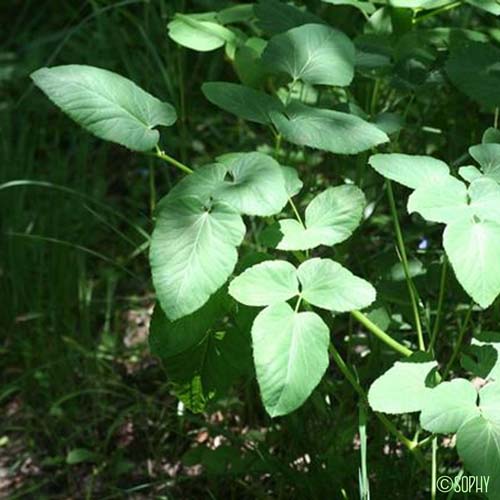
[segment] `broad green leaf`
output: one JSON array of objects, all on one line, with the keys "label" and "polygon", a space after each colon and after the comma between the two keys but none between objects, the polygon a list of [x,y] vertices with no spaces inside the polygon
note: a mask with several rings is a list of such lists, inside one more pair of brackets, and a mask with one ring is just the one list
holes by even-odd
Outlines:
[{"label": "broad green leaf", "polygon": [[253,350],[257,378],[264,406],[271,417],[288,414],[303,404],[320,381],[328,365],[329,330],[327,326],[317,314],[310,312],[295,312],[286,302],[265,308],[256,318],[252,328]]},{"label": "broad green leaf", "polygon": [[490,13],[496,16],[500,16],[500,3],[496,0],[466,0],[467,3],[473,6]]},{"label": "broad green leaf", "polygon": [[249,335],[235,328],[226,331],[208,332],[200,342],[188,350],[177,355],[161,358],[169,381],[173,384],[174,393],[192,412],[203,412],[208,402],[220,396],[224,396],[227,389],[236,378],[251,371],[251,352]]},{"label": "broad green leaf", "polygon": [[353,78],[354,72],[355,48],[349,38],[341,32],[322,24],[307,24],[288,30],[287,32],[276,35],[271,39],[263,53],[262,60],[267,67],[274,72],[281,72],[287,74],[294,80],[300,80],[313,84],[344,86],[349,85]]},{"label": "broad green leaf", "polygon": [[33,81],[52,101],[81,126],[101,139],[118,143],[132,150],[145,151],[153,149],[159,142],[159,132],[153,128],[159,126],[170,126],[176,122],[176,111],[170,104],[162,102],[140,88],[133,82],[115,73],[96,67],[81,65],[66,65],[40,69],[31,74]]},{"label": "broad green leaf", "polygon": [[485,144],[500,144],[500,129],[492,127],[490,127],[484,131],[482,138],[482,143]]},{"label": "broad green leaf", "polygon": [[500,242],[500,223],[489,221],[477,222],[470,218],[456,221],[446,227],[443,238],[444,247],[452,265],[458,280],[467,293],[480,305],[484,308],[489,307],[500,292]]},{"label": "broad green leaf", "polygon": [[467,188],[465,184],[452,176],[448,176],[437,180],[431,184],[417,188],[409,197],[407,207],[409,213],[417,212],[429,221],[448,223],[466,218],[470,213],[468,202]]},{"label": "broad green leaf", "polygon": [[375,6],[371,3],[367,1],[351,0],[322,0],[323,2],[335,5],[346,5],[351,6],[367,14],[372,14],[375,10]]},{"label": "broad green leaf", "polygon": [[209,203],[215,193],[225,181],[227,173],[227,167],[222,164],[211,164],[200,167],[191,174],[184,177],[169,191],[168,195],[161,199],[157,206],[157,213],[162,209],[164,205],[172,202],[176,198],[184,199],[188,197],[193,197],[197,198],[205,204]]},{"label": "broad green leaf", "polygon": [[282,112],[284,107],[280,100],[275,97],[249,87],[237,84],[226,82],[209,82],[203,84],[202,90],[206,98],[215,105],[243,119],[263,124],[271,123],[270,112]]},{"label": "broad green leaf", "polygon": [[470,200],[470,209],[474,215],[483,220],[500,221],[500,185],[494,180],[486,176],[482,178],[474,180],[469,186],[468,193]]},{"label": "broad green leaf", "polygon": [[468,421],[459,428],[457,435],[457,450],[464,463],[466,469],[469,473],[487,477],[489,476],[488,497],[497,500],[500,492],[500,383],[490,383],[481,389],[479,396],[480,402],[481,415]]},{"label": "broad green leaf", "polygon": [[430,390],[426,385],[426,379],[430,372],[438,365],[435,361],[418,363],[414,362],[397,362],[371,385],[368,395],[369,404],[373,410],[391,414],[399,414],[419,411],[425,406]]},{"label": "broad green leaf", "polygon": [[191,348],[198,344],[206,335],[208,331],[217,320],[224,316],[227,309],[226,305],[228,301],[227,291],[221,290],[211,296],[209,300],[199,309],[193,313],[183,317],[175,321],[170,321],[161,308],[160,304],[156,304],[151,320],[149,334],[149,343],[151,352],[159,357],[163,359],[174,356]]},{"label": "broad green leaf", "polygon": [[268,34],[273,35],[287,31],[295,27],[311,23],[323,23],[323,20],[304,9],[300,9],[289,4],[276,0],[261,0],[254,6],[254,11],[257,18],[259,27]]},{"label": "broad green leaf", "polygon": [[482,173],[477,167],[473,166],[462,166],[464,167],[460,167],[458,172],[461,177],[465,180],[470,183],[477,179],[484,177]]},{"label": "broad green leaf", "polygon": [[254,5],[250,3],[246,4],[236,5],[223,9],[217,13],[217,17],[218,21],[222,24],[229,24],[248,21],[254,17]]},{"label": "broad green leaf", "polygon": [[436,8],[441,7],[448,4],[448,0],[380,0],[375,3],[390,5],[392,7],[412,9],[432,9]]},{"label": "broad green leaf", "polygon": [[369,158],[369,164],[380,174],[386,178],[397,182],[412,189],[429,186],[444,178],[448,178],[450,175],[448,166],[440,160],[431,157],[395,153],[391,154],[378,154],[374,155]]},{"label": "broad green leaf", "polygon": [[472,340],[472,347],[477,346],[483,348],[488,347],[492,349],[496,352],[496,357],[492,366],[488,373],[484,374],[482,378],[490,378],[500,383],[500,342],[491,342],[481,341],[474,338]]},{"label": "broad green leaf", "polygon": [[485,43],[472,42],[468,44],[459,44],[451,51],[451,55],[446,65],[446,69],[449,76],[453,83],[464,93],[471,98],[489,107],[500,106],[500,50],[491,44]]},{"label": "broad green leaf", "polygon": [[286,180],[281,167],[273,158],[262,153],[233,153],[219,158],[227,168],[229,179],[225,180],[213,194],[214,198],[225,202],[241,213],[249,215],[270,216],[280,212],[287,203],[289,197],[286,187]]},{"label": "broad green leaf", "polygon": [[479,409],[477,405],[478,393],[474,386],[467,380],[458,378],[449,382],[444,382],[431,389],[428,393],[420,417],[421,426],[427,431],[435,433],[456,433],[458,430],[466,421],[479,415]]},{"label": "broad green leaf", "polygon": [[469,150],[470,155],[480,164],[482,172],[487,176],[493,178],[496,182],[500,183],[500,144],[490,143],[487,144],[483,144],[470,147]]},{"label": "broad green leaf", "polygon": [[333,245],[341,242],[350,237],[355,228],[359,225],[366,202],[363,192],[352,184],[329,188],[318,195],[310,202],[305,212],[305,228],[298,221],[291,219],[280,220],[280,227],[283,237],[277,248],[283,250],[306,250],[322,245]]},{"label": "broad green leaf", "polygon": [[256,265],[246,270],[232,281],[229,288],[229,293],[239,302],[251,306],[266,306],[284,302],[299,294],[297,272],[294,266],[288,262],[284,261],[275,260],[273,261],[266,261]]},{"label": "broad green leaf", "polygon": [[160,210],[151,242],[150,259],[154,286],[162,308],[170,320],[176,320],[197,310],[225,283],[235,266],[237,259],[236,247],[244,240],[245,228],[241,216],[226,204],[217,201],[210,207],[206,207],[198,198],[190,197],[183,199],[174,198],[170,203],[165,203]]},{"label": "broad green leaf", "polygon": [[303,186],[303,183],[299,177],[297,170],[295,168],[287,166],[282,166],[282,171],[285,181],[285,188],[289,198],[291,198],[300,192]]},{"label": "broad green leaf", "polygon": [[232,31],[219,24],[215,13],[208,13],[204,14],[193,14],[189,15],[181,14],[176,14],[174,19],[168,25],[168,36],[180,45],[198,51],[211,51],[220,48],[227,42],[234,43],[236,36]]},{"label": "broad green leaf", "polygon": [[201,167],[181,180],[158,205],[158,210],[176,198],[196,197],[205,204],[209,204],[211,200],[223,201],[240,213],[250,215],[268,216],[280,212],[288,200],[287,186],[283,168],[270,156],[256,152],[254,153],[231,153],[217,158],[218,163]]},{"label": "broad green leaf", "polygon": [[237,47],[234,58],[234,69],[242,83],[247,86],[257,88],[261,86],[266,77],[267,72],[261,59],[261,55],[267,44],[267,41],[258,37],[250,37],[244,44]]},{"label": "broad green leaf", "polygon": [[306,146],[340,154],[355,154],[389,141],[388,136],[376,126],[354,115],[331,110],[313,108],[297,102],[292,102],[283,113],[272,112],[271,116],[273,123],[286,140],[298,145]]},{"label": "broad green leaf", "polygon": [[299,266],[297,273],[301,286],[301,297],[312,305],[336,312],[346,312],[364,308],[373,303],[376,297],[376,291],[370,283],[354,275],[348,270],[336,262],[329,259],[314,258],[306,261]]}]

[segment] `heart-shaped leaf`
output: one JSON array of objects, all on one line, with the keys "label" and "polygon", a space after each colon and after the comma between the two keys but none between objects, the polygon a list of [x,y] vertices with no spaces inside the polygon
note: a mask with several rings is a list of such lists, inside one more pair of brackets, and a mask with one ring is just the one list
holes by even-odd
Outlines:
[{"label": "heart-shaped leaf", "polygon": [[288,75],[294,80],[300,80],[312,84],[347,86],[352,80],[354,73],[355,49],[349,38],[341,32],[323,24],[308,24],[288,30],[284,33],[276,35],[271,39],[263,53],[262,59],[269,69],[275,72],[282,72]]},{"label": "heart-shaped leaf", "polygon": [[216,202],[207,207],[198,198],[187,197],[182,199],[176,198],[162,205],[151,241],[150,260],[154,286],[162,308],[170,320],[175,320],[195,311],[205,304],[209,297],[223,285],[235,267],[237,256],[236,247],[242,242],[245,232],[245,227],[240,215],[230,206],[221,202]]},{"label": "heart-shaped leaf", "polygon": [[252,328],[253,350],[257,378],[263,402],[268,413],[272,417],[288,414],[303,404],[320,381],[328,365],[329,330],[327,326],[317,314],[310,312],[295,312],[286,302],[265,308],[256,318]]}]

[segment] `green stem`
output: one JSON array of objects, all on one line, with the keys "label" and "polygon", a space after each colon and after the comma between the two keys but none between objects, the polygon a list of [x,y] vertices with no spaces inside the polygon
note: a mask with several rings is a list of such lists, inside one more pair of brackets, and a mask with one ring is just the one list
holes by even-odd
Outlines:
[{"label": "green stem", "polygon": [[351,315],[364,326],[372,333],[376,336],[382,341],[396,351],[405,356],[410,356],[414,353],[405,346],[397,341],[388,334],[381,329],[376,325],[365,315],[359,311],[351,311]]},{"label": "green stem", "polygon": [[295,216],[304,229],[305,229],[305,226],[303,221],[297,208],[292,199],[292,198],[289,197],[288,200],[289,203],[292,208],[293,211]]},{"label": "green stem", "polygon": [[424,15],[417,17],[414,18],[413,21],[414,24],[418,23],[426,19],[428,19],[447,11],[451,10],[461,5],[462,4],[462,0],[458,0],[439,8],[434,10]]},{"label": "green stem", "polygon": [[439,293],[438,300],[437,310],[430,343],[428,347],[428,351],[432,352],[434,348],[439,330],[441,317],[444,301],[446,285],[447,274],[448,266],[448,260],[445,254],[443,257],[443,262],[441,272]]},{"label": "green stem", "polygon": [[406,280],[416,326],[418,339],[419,349],[425,352],[425,343],[424,343],[422,327],[414,286],[410,274],[408,260],[403,237],[400,225],[393,191],[391,181],[387,179],[386,183],[390,207],[397,239],[397,244]]},{"label": "green stem", "polygon": [[473,308],[474,303],[472,301],[469,308],[468,308],[466,316],[462,325],[459,332],[458,338],[456,343],[451,357],[443,373],[443,379],[446,379],[457,357],[461,347],[467,328],[468,324],[470,320]]},{"label": "green stem", "polygon": [[498,107],[495,108],[494,117],[494,128],[498,128],[499,120],[500,108]]},{"label": "green stem", "polygon": [[153,165],[152,164],[152,160],[150,160],[149,170],[150,198],[150,210],[151,214],[153,214],[156,206],[156,191],[155,174],[155,170]]},{"label": "green stem", "polygon": [[163,160],[169,163],[179,169],[185,173],[189,174],[193,173],[193,170],[179,161],[169,155],[157,147],[156,149],[156,153],[153,153],[153,157],[154,156]]},{"label": "green stem", "polygon": [[[367,395],[355,377],[334,345],[330,342],[329,351],[334,361],[343,375],[349,382],[365,404],[369,406]],[[396,427],[384,414],[376,412],[375,414],[389,432],[395,436],[397,440],[404,444],[410,451],[414,453],[420,464],[423,465],[424,461],[417,443],[409,439],[400,431]]]},{"label": "green stem", "polygon": [[437,472],[437,439],[435,436],[432,441],[432,460],[431,483],[431,500],[436,500],[436,494]]}]

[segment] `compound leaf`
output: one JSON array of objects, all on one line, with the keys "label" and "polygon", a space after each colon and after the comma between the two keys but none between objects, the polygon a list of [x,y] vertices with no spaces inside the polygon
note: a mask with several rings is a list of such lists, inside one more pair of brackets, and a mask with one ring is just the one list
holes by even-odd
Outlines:
[{"label": "compound leaf", "polygon": [[310,202],[305,212],[305,227],[297,221],[292,219],[280,220],[280,228],[283,236],[277,248],[283,250],[306,250],[322,245],[333,245],[341,242],[350,237],[355,228],[359,225],[366,202],[363,192],[352,184],[329,188],[318,195]]},{"label": "compound leaf", "polygon": [[252,329],[254,359],[258,383],[265,408],[271,417],[288,414],[303,404],[320,381],[328,365],[329,330],[327,326],[317,314],[310,312],[296,312],[286,303],[280,303],[266,308],[256,317]]},{"label": "compound leaf", "polygon": [[176,110],[168,103],[162,102],[143,90],[130,80],[108,70],[84,65],[66,65],[49,68],[41,68],[30,75],[33,81],[52,101],[81,126],[101,139],[118,143],[132,150],[143,151],[151,150],[158,144],[159,136],[156,126],[170,126],[176,122]]}]

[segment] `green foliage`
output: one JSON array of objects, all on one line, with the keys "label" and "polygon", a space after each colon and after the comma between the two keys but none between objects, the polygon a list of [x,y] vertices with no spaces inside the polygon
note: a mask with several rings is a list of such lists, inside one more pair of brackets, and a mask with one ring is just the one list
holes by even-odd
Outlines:
[{"label": "green foliage", "polygon": [[[33,81],[62,111],[95,136],[143,153],[150,185],[138,195],[140,206],[148,194],[154,227],[151,237],[140,227],[144,240],[115,265],[121,270],[148,248],[156,304],[149,329],[150,352],[161,361],[170,391],[180,402],[178,416],[212,412],[209,423],[224,405],[243,406],[246,419],[265,436],[242,438],[218,447],[193,447],[184,455],[186,464],[202,463],[210,477],[245,474],[284,479],[276,497],[317,498],[331,493],[331,479],[346,498],[344,479],[359,481],[361,497],[369,499],[371,478],[378,489],[394,454],[381,455],[377,473],[369,472],[367,447],[393,449],[390,434],[422,464],[437,469],[437,451],[425,449],[435,434],[455,434],[458,453],[468,473],[491,477],[489,498],[497,498],[500,487],[500,338],[480,331],[497,325],[500,286],[500,164],[498,34],[493,27],[463,30],[469,16],[452,26],[439,26],[438,19],[451,9],[477,17],[500,14],[496,2],[403,1],[383,2],[328,0],[298,4],[265,0],[253,4],[209,3],[211,12],[168,15],[168,51],[177,44],[192,51],[162,54],[140,25],[139,31],[159,68],[157,79],[177,109],[145,92],[132,81],[104,69],[80,64],[42,68],[31,74]],[[313,453],[307,441],[286,455],[274,441],[283,428],[297,437],[303,429],[318,440]],[[90,446],[68,448],[67,465],[91,463],[107,468],[103,455]],[[360,431],[361,465],[358,478],[338,470],[358,470],[358,461],[343,463]],[[328,484],[322,492],[298,476],[328,474]],[[455,450],[443,450],[440,470],[453,471],[456,465]],[[252,410],[256,396],[271,418],[285,417],[269,428],[264,412]],[[404,214],[397,211],[405,198],[391,180],[410,190]],[[369,421],[370,441],[366,433],[370,406],[386,430]],[[185,175],[180,179],[157,167],[161,161]],[[201,54],[223,48],[232,72],[222,68],[223,53]],[[161,137],[158,128],[175,124],[179,113],[178,127]],[[36,219],[21,222],[29,238]],[[485,379],[479,391],[469,380],[474,375]],[[445,224],[442,241],[434,223]],[[110,323],[111,311],[105,310],[105,330]],[[113,231],[130,242],[120,226]],[[459,285],[447,272],[450,263]],[[381,414],[408,416],[391,420]],[[414,473],[423,481],[423,467]],[[214,113],[213,105],[229,114]],[[494,126],[484,121],[491,113]],[[245,385],[232,389],[239,378]],[[60,404],[50,410],[59,416]],[[157,188],[164,194],[157,204]],[[470,346],[463,343],[474,333]]]},{"label": "green foliage", "polygon": [[49,68],[42,68],[34,72],[31,76],[36,85],[42,89],[53,102],[79,124],[100,138],[112,141],[137,151],[147,151],[155,147],[159,140],[159,132],[152,128],[159,126],[172,126],[177,118],[174,108],[167,103],[163,103],[138,87],[131,81],[121,76],[106,70],[89,66],[77,65],[68,65]]}]

